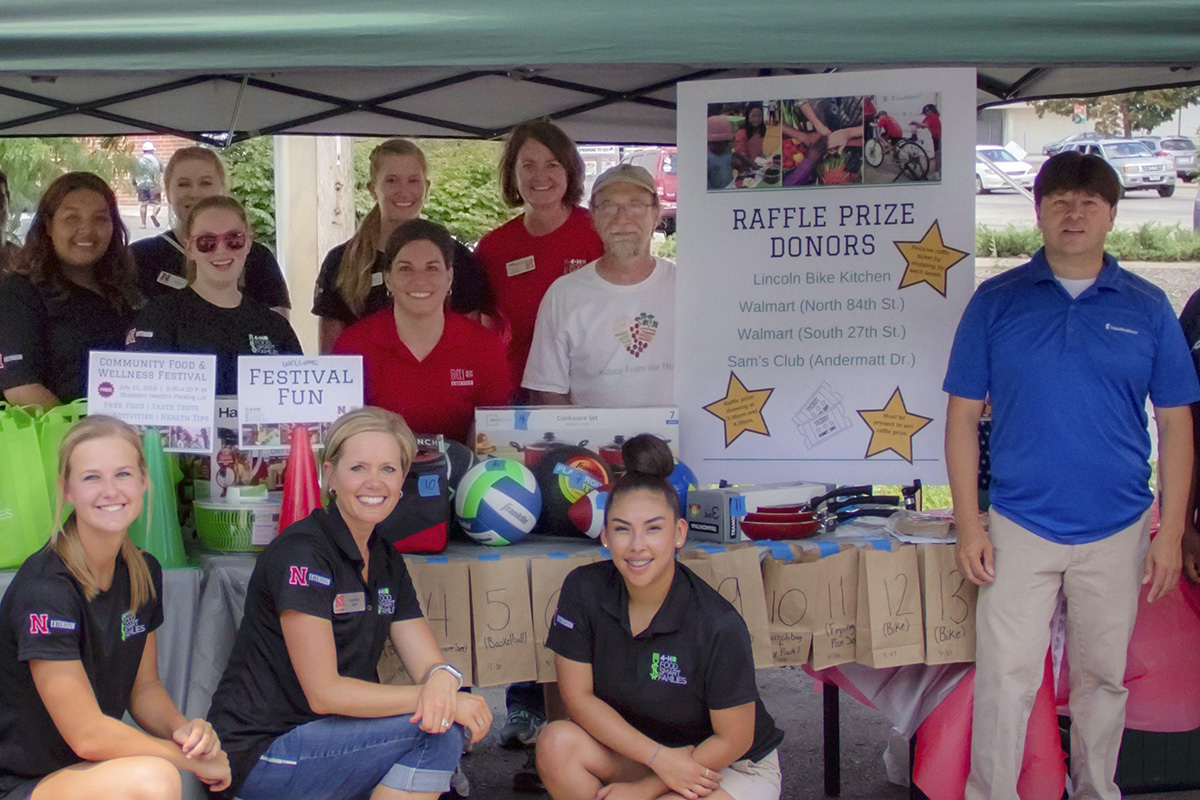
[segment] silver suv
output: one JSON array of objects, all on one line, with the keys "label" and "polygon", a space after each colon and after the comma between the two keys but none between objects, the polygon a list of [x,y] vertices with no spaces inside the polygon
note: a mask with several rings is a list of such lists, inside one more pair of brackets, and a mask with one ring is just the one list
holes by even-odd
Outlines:
[{"label": "silver suv", "polygon": [[1169,154],[1174,161],[1177,176],[1185,181],[1189,180],[1191,175],[1197,171],[1197,148],[1190,138],[1182,136],[1138,136],[1137,139],[1147,145],[1149,149],[1157,154]]},{"label": "silver suv", "polygon": [[1169,197],[1174,194],[1176,181],[1175,163],[1171,160],[1155,156],[1142,142],[1128,139],[1102,139],[1104,140],[1073,143],[1063,148],[1063,151],[1073,151],[1101,156],[1112,166],[1125,190],[1142,189],[1155,189],[1161,197]]}]

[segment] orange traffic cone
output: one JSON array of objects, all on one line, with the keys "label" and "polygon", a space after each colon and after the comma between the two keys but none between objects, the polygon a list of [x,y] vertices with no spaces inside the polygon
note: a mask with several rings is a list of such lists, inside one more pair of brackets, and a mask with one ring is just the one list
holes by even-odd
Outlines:
[{"label": "orange traffic cone", "polygon": [[310,432],[306,425],[297,424],[292,427],[289,445],[290,449],[285,471],[282,504],[279,525],[280,532],[293,523],[306,517],[314,510],[321,507],[321,497],[316,464],[313,452]]}]

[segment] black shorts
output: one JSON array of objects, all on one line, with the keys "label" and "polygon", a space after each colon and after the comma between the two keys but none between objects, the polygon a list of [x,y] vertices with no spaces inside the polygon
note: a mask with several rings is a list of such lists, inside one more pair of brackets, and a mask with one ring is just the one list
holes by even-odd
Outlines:
[{"label": "black shorts", "polygon": [[32,796],[33,792],[41,779],[30,779],[19,784],[6,792],[0,792],[0,800],[27,800]]},{"label": "black shorts", "polygon": [[139,187],[137,190],[138,201],[141,203],[161,203],[161,192],[157,187],[144,189]]}]

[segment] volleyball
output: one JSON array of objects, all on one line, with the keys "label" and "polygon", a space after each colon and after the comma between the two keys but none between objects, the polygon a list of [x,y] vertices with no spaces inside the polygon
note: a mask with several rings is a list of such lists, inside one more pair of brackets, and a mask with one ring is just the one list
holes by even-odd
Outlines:
[{"label": "volleyball", "polygon": [[589,492],[575,501],[568,510],[568,516],[572,523],[589,538],[597,540],[604,525],[605,510],[612,486],[606,485]]},{"label": "volleyball", "polygon": [[541,511],[542,501],[538,485],[531,471],[518,462],[501,458],[491,458],[476,465],[466,472],[459,484],[455,499],[455,511],[462,528],[467,534],[480,543],[495,546],[509,545],[522,539],[533,530]]}]

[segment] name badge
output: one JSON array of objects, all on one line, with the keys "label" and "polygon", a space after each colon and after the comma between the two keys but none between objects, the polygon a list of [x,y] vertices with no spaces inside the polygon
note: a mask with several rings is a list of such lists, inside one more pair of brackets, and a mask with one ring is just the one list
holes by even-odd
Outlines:
[{"label": "name badge", "polygon": [[376,272],[372,274],[371,284],[373,288],[384,284],[384,274],[381,272]]},{"label": "name badge", "polygon": [[535,260],[533,255],[523,258],[508,262],[506,265],[507,276],[512,277],[535,270]]},{"label": "name badge", "polygon": [[361,591],[355,592],[336,594],[333,604],[333,611],[334,615],[363,612],[366,608],[365,593]]},{"label": "name badge", "polygon": [[157,279],[158,283],[169,287],[173,289],[179,290],[187,287],[187,282],[186,278],[171,273],[164,270],[158,274]]}]

